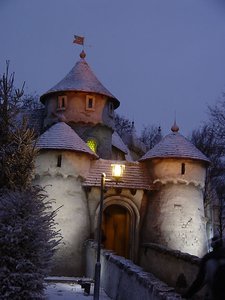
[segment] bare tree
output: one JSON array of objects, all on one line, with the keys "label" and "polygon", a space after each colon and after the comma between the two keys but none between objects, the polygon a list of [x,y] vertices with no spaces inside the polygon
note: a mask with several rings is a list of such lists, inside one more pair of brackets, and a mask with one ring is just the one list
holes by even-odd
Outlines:
[{"label": "bare tree", "polygon": [[225,97],[225,92],[223,95],[223,98],[218,101],[217,102],[215,105],[211,106],[208,107],[209,111],[209,122],[211,126],[212,126],[217,138],[218,139],[222,139],[223,144],[224,143],[225,137]]},{"label": "bare tree", "polygon": [[214,217],[208,216],[209,218],[213,218],[215,223],[217,223],[216,229],[222,238],[225,224],[224,208],[225,194],[225,162],[224,158],[225,152],[225,144],[223,140],[219,134],[218,136],[218,125],[211,120],[201,128],[192,132],[191,140],[193,144],[207,156],[210,160],[210,164],[207,171],[206,182],[206,186],[204,194],[204,199],[205,207],[209,206],[211,210],[207,210],[210,215],[214,211]]},{"label": "bare tree", "polygon": [[115,128],[117,133],[122,137],[127,134],[131,134],[132,132],[133,124],[130,120],[123,116],[118,115],[120,114],[115,114]]},{"label": "bare tree", "polygon": [[154,125],[150,125],[148,126],[144,126],[144,127],[141,132],[140,140],[145,144],[148,150],[154,147],[162,138],[161,127],[158,127]]},{"label": "bare tree", "polygon": [[38,94],[34,93],[32,94],[24,94],[23,99],[22,109],[29,110],[35,110],[44,108],[43,104],[41,103],[39,98],[40,98]]}]

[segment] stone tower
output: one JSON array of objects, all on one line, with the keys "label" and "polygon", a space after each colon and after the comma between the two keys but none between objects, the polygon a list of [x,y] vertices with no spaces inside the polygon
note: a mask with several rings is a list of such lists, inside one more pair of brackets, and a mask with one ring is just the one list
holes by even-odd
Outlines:
[{"label": "stone tower", "polygon": [[46,115],[44,122],[44,127],[46,128],[59,121],[62,121],[71,126],[76,132],[91,148],[95,152],[102,158],[109,159],[112,157],[112,134],[114,130],[114,111],[120,104],[119,100],[112,95],[100,82],[92,71],[85,59],[86,54],[82,51],[80,55],[80,59],[66,76],[57,84],[43,95],[41,97],[41,102],[45,105]]},{"label": "stone tower", "polygon": [[183,136],[178,132],[179,128],[175,123],[171,129],[172,132],[163,138],[157,145],[144,155],[141,161],[147,164],[150,175],[153,183],[158,189],[152,192],[149,201],[148,211],[146,217],[143,234],[144,242],[151,242],[163,245],[167,247],[189,253],[194,255],[201,256],[206,252],[206,234],[203,197],[203,191],[205,183],[206,168],[209,161],[200,151]]}]

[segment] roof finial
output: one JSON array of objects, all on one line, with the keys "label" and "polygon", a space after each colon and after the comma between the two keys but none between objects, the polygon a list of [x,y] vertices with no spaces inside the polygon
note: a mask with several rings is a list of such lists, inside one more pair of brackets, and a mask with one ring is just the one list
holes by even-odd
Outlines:
[{"label": "roof finial", "polygon": [[171,131],[175,133],[179,131],[179,127],[176,122],[176,110],[175,113],[174,123],[171,128]]},{"label": "roof finial", "polygon": [[86,57],[86,53],[84,51],[84,39],[86,39],[82,36],[76,35],[74,35],[74,38],[73,43],[83,46],[83,49],[81,53],[80,54],[80,58],[83,59]]},{"label": "roof finial", "polygon": [[80,58],[83,59],[86,57],[86,54],[84,50],[82,50],[82,52],[80,54]]}]

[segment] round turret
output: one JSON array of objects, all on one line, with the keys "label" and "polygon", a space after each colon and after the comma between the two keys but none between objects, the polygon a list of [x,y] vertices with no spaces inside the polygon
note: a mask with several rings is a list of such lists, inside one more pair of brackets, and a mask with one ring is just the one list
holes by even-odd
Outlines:
[{"label": "round turret", "polygon": [[111,158],[111,146],[112,134],[114,127],[114,111],[120,104],[119,100],[108,91],[97,78],[86,61],[85,59],[86,54],[83,50],[80,55],[80,59],[66,76],[58,83],[44,94],[40,97],[41,102],[46,106],[46,116],[44,122],[44,128],[48,127],[55,123],[63,120],[66,123],[70,125],[85,142],[90,140],[94,143],[96,143],[97,154],[104,158]]},{"label": "round turret", "polygon": [[175,122],[171,129],[172,132],[166,136],[154,147],[143,156],[140,161],[144,161],[146,163],[153,182],[157,187],[158,190],[152,194],[152,199],[149,204],[148,219],[146,225],[145,239],[152,242],[159,243],[174,249],[200,256],[206,251],[206,235],[204,211],[203,198],[203,191],[205,183],[206,169],[209,161],[205,155],[201,152],[183,136],[179,132],[179,128]]}]

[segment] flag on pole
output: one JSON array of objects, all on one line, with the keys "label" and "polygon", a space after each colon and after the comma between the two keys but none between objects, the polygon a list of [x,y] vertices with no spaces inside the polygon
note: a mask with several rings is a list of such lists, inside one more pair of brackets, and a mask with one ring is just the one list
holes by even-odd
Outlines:
[{"label": "flag on pole", "polygon": [[84,45],[84,37],[76,35],[74,35],[74,38],[73,43],[79,44],[80,45]]}]

